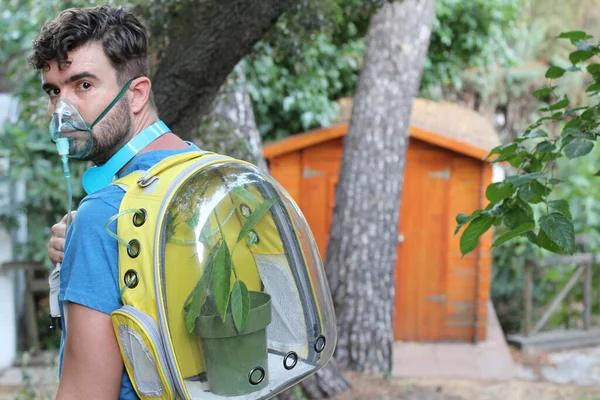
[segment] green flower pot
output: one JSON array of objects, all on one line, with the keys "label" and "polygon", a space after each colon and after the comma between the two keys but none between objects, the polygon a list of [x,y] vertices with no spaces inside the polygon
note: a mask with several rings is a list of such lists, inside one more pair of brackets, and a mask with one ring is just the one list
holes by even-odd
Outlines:
[{"label": "green flower pot", "polygon": [[268,359],[266,335],[266,328],[271,321],[271,298],[269,294],[263,292],[249,291],[249,297],[250,301],[248,318],[245,330],[238,333],[235,327],[231,313],[227,314],[224,323],[218,315],[200,316],[195,321],[195,333],[202,338],[202,344],[208,382],[211,390],[214,394],[225,396],[239,396],[259,390],[268,385]]}]

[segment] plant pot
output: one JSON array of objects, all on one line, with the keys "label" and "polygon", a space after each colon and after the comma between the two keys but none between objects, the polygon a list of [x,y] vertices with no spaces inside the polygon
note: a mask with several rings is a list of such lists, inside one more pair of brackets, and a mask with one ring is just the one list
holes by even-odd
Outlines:
[{"label": "plant pot", "polygon": [[244,331],[238,333],[235,327],[231,313],[227,314],[224,323],[218,315],[200,315],[195,321],[195,333],[202,338],[202,344],[208,382],[211,390],[215,394],[226,396],[235,396],[247,394],[261,389],[268,385],[268,359],[266,335],[266,328],[271,321],[271,298],[269,294],[263,292],[249,291],[250,301],[248,319]]}]

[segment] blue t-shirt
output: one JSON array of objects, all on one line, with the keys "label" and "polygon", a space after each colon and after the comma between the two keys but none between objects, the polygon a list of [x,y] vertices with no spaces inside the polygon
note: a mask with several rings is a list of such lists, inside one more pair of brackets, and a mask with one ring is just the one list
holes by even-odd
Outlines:
[{"label": "blue t-shirt", "polygon": [[[109,185],[83,198],[66,238],[64,260],[61,265],[59,301],[61,315],[65,315],[62,308],[63,300],[82,305],[109,315],[122,306],[118,275],[118,241],[105,232],[105,225],[109,219],[119,212],[120,204],[125,194],[123,190],[115,185]],[[166,157],[183,152],[198,150],[196,146],[192,145],[183,150],[157,150],[137,155],[120,175],[121,177],[135,171],[148,169]],[[119,398],[121,400],[139,399],[125,370],[124,370]],[[60,359],[59,372],[62,368],[63,347],[68,324],[64,324],[59,355]],[[117,230],[117,223],[115,219],[109,226],[114,234]]]}]

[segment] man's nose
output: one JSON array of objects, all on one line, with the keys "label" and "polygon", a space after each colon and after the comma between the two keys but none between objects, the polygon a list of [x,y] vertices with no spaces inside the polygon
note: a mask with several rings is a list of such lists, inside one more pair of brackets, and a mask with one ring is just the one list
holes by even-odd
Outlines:
[{"label": "man's nose", "polygon": [[51,117],[54,113],[58,104],[62,102],[66,103],[70,106],[72,106],[76,108],[78,108],[78,107],[77,103],[73,100],[72,99],[73,96],[69,96],[68,94],[60,92],[62,93],[59,97],[52,99],[49,103],[48,108],[48,112]]}]

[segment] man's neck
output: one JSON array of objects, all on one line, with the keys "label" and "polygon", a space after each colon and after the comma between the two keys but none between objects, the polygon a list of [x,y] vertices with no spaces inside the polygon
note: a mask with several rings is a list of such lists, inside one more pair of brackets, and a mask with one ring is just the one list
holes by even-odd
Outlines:
[{"label": "man's neck", "polygon": [[[187,148],[188,144],[172,132],[168,132],[154,140],[140,151],[135,157],[122,168],[119,172],[120,174],[138,155],[155,150],[175,150]],[[134,125],[136,134],[130,137],[128,141],[159,120],[158,115],[154,112],[142,112],[135,119]]]}]

